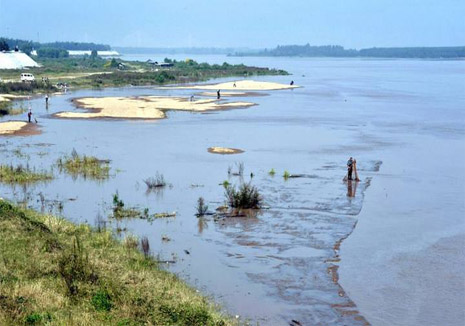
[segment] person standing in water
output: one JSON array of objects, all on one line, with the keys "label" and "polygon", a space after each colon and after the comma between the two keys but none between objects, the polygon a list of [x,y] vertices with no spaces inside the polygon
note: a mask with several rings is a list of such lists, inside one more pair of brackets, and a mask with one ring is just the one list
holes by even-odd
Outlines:
[{"label": "person standing in water", "polygon": [[29,109],[29,111],[27,115],[28,117],[28,122],[31,123],[32,113],[31,109]]},{"label": "person standing in water", "polygon": [[221,95],[220,94],[220,90],[218,90],[217,93],[217,99],[220,99]]},{"label": "person standing in water", "polygon": [[353,164],[354,162],[352,157],[351,156],[347,162],[347,164],[348,176],[347,174],[348,180],[352,180],[353,166]]},{"label": "person standing in water", "polygon": [[294,81],[292,80],[290,83],[291,87],[292,86],[294,85]]},{"label": "person standing in water", "polygon": [[48,94],[46,94],[45,98],[45,102],[47,106],[48,104],[49,97]]}]

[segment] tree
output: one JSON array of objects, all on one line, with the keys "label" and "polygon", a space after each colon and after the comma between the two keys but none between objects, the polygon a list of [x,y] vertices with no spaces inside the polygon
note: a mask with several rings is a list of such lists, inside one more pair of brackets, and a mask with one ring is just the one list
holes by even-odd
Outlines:
[{"label": "tree", "polygon": [[90,58],[92,59],[96,59],[98,55],[98,54],[97,50],[93,49],[91,52]]},{"label": "tree", "polygon": [[7,43],[4,39],[0,39],[0,51],[9,51],[9,47]]}]

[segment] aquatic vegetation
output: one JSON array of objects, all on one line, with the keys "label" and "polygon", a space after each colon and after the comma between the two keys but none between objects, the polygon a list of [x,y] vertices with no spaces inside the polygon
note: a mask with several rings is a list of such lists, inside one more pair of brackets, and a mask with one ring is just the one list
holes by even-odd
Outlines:
[{"label": "aquatic vegetation", "polygon": [[283,178],[286,180],[290,178],[291,176],[291,175],[286,169],[283,174]]},{"label": "aquatic vegetation", "polygon": [[57,164],[61,172],[63,170],[74,177],[81,176],[85,178],[88,178],[97,180],[101,180],[109,178],[109,174],[110,168],[108,160],[101,160],[95,157],[85,155],[81,156],[73,149],[71,156],[67,157],[59,158]]},{"label": "aquatic vegetation", "polygon": [[155,177],[150,177],[142,181],[147,185],[148,189],[152,189],[165,187],[167,184],[164,178],[164,176],[163,174],[159,174],[157,171]]},{"label": "aquatic vegetation", "polygon": [[17,183],[24,184],[50,180],[54,177],[50,173],[43,171],[38,171],[32,170],[27,166],[25,167],[21,165],[17,165],[16,167],[12,165],[0,165],[0,182],[9,183]]},{"label": "aquatic vegetation", "polygon": [[268,173],[270,176],[274,176],[276,172],[275,171],[273,167]]},{"label": "aquatic vegetation", "polygon": [[237,190],[235,186],[230,186],[226,188],[225,194],[229,207],[233,208],[246,209],[257,209],[261,208],[263,199],[258,190],[258,189],[250,183],[242,183]]},{"label": "aquatic vegetation", "polygon": [[0,117],[6,115],[17,115],[25,112],[27,109],[23,107],[12,107],[12,103],[10,102],[4,102],[0,101]]},{"label": "aquatic vegetation", "polygon": [[224,180],[223,183],[219,184],[221,185],[225,188],[229,187],[231,185],[229,181],[228,180]]},{"label": "aquatic vegetation", "polygon": [[196,208],[197,212],[196,216],[199,217],[203,216],[207,213],[208,209],[208,205],[206,205],[203,197],[200,197],[197,202],[197,206]]},{"label": "aquatic vegetation", "polygon": [[126,208],[123,200],[121,200],[117,191],[113,196],[113,208],[112,206],[113,213],[112,217],[116,219],[133,218],[137,218],[147,220],[150,222],[154,220],[154,219],[170,217],[176,217],[176,212],[167,213],[169,212],[150,214],[148,207],[141,210],[135,207]]},{"label": "aquatic vegetation", "polygon": [[[137,325],[147,323],[154,325],[183,325],[230,326],[236,324],[224,316],[202,296],[174,275],[159,268],[157,261],[139,250],[139,240],[136,247],[126,246],[113,237],[110,230],[96,231],[87,224],[75,225],[65,219],[44,215],[28,210],[21,209],[0,199],[0,252],[2,259],[0,266],[1,301],[0,308],[0,325],[81,325],[85,316],[85,325]],[[149,245],[146,252],[150,253]]]}]

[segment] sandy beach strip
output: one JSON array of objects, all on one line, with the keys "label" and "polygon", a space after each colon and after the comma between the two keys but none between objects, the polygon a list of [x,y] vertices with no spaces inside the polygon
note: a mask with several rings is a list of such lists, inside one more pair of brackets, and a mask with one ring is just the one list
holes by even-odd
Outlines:
[{"label": "sandy beach strip", "polygon": [[291,89],[300,87],[301,86],[294,85],[284,84],[272,82],[265,82],[250,80],[241,80],[237,81],[213,84],[192,85],[188,86],[172,86],[168,88],[185,89],[193,89],[216,90],[227,90],[250,91],[263,91],[276,90]]},{"label": "sandy beach strip", "polygon": [[19,99],[24,99],[29,97],[25,95],[3,94],[0,94],[0,102],[8,102],[12,100]]},{"label": "sandy beach strip", "polygon": [[90,98],[81,98],[73,100],[77,107],[86,109],[88,112],[64,112],[56,113],[54,116],[58,118],[78,118],[82,119],[103,118],[130,119],[162,119],[166,117],[165,111],[173,110],[179,111],[204,112],[249,107],[256,104],[248,102],[225,102],[214,99],[205,99],[190,101],[186,98],[182,97],[142,96],[140,97],[112,97]]},{"label": "sandy beach strip", "polygon": [[[249,97],[260,96],[264,96],[269,95],[265,93],[253,92],[243,92],[245,91],[235,92],[221,91],[220,93],[221,97]],[[217,98],[217,93],[215,92],[201,92],[194,95],[198,96],[213,97]]]},{"label": "sandy beach strip", "polygon": [[233,148],[219,147],[211,147],[207,149],[208,152],[214,154],[218,154],[227,155],[244,153],[244,151],[240,149]]},{"label": "sandy beach strip", "polygon": [[7,121],[5,122],[0,122],[0,136],[9,136],[13,135],[24,136],[38,134],[40,133],[36,124],[24,122],[25,121]]}]

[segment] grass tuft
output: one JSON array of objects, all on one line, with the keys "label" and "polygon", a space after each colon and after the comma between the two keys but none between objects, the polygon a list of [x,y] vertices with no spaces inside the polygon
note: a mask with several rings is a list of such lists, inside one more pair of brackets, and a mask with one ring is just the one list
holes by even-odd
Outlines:
[{"label": "grass tuft", "polygon": [[18,165],[15,167],[12,165],[0,165],[0,181],[6,183],[15,183],[24,184],[50,180],[52,179],[52,175],[44,171],[39,172],[31,169],[27,166]]},{"label": "grass tuft", "polygon": [[230,186],[226,188],[225,194],[229,207],[233,208],[246,209],[257,209],[261,208],[262,204],[262,197],[259,192],[258,189],[250,183],[242,183],[237,190],[235,186]]},{"label": "grass tuft", "polygon": [[74,178],[81,176],[86,179],[87,178],[98,180],[103,180],[109,178],[109,174],[110,168],[108,160],[101,160],[95,157],[85,155],[81,156],[73,149],[71,156],[67,156],[58,159],[57,164],[60,170],[60,171],[64,171],[69,174]]}]

